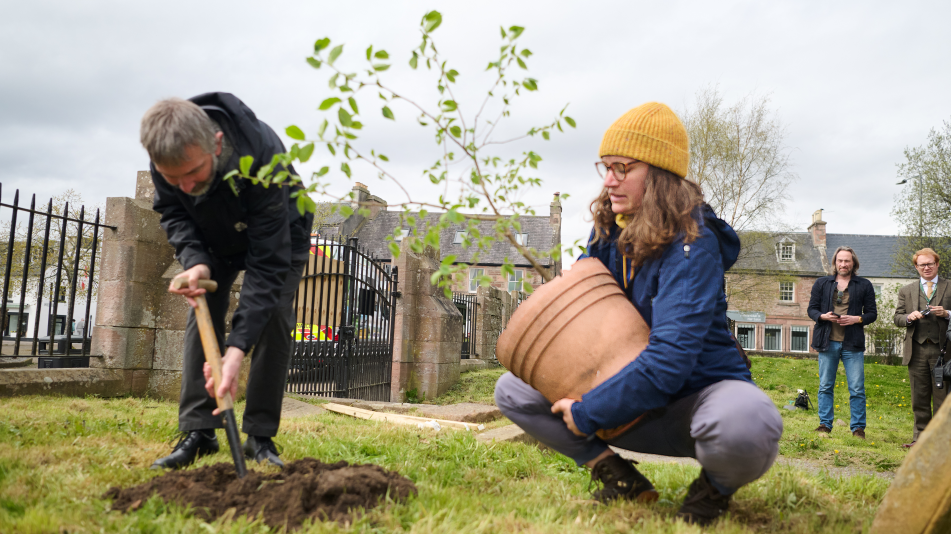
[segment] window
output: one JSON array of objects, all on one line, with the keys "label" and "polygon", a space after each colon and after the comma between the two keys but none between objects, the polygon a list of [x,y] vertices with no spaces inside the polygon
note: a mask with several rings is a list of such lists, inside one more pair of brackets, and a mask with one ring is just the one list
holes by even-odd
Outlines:
[{"label": "window", "polygon": [[522,283],[524,272],[523,270],[515,270],[513,274],[508,274],[508,291],[522,291]]},{"label": "window", "polygon": [[779,282],[780,289],[779,296],[779,300],[785,302],[794,302],[794,282]]},{"label": "window", "polygon": [[764,328],[764,350],[769,351],[782,351],[782,325],[766,325]]},{"label": "window", "polygon": [[394,233],[394,241],[398,242],[402,241],[404,237],[409,236],[411,233],[409,229],[401,228],[399,232],[400,232],[398,236],[397,237]]},{"label": "window", "polygon": [[796,352],[808,352],[809,326],[791,326],[791,351]]},{"label": "window", "polygon": [[528,234],[526,233],[520,233],[515,235],[516,241],[519,245],[523,246],[527,246]]},{"label": "window", "polygon": [[745,350],[755,350],[755,325],[751,324],[738,324],[736,337],[741,346]]},{"label": "window", "polygon": [[784,242],[779,244],[779,262],[793,262],[795,257],[795,248],[794,243]]},{"label": "window", "polygon": [[65,329],[66,315],[55,315],[55,320],[54,333],[57,335],[65,334]]},{"label": "window", "polygon": [[882,291],[883,285],[884,284],[873,284],[873,286],[876,297],[880,296]]},{"label": "window", "polygon": [[453,244],[462,244],[466,236],[466,232],[462,231],[456,231],[454,234]]},{"label": "window", "polygon": [[480,279],[484,274],[484,269],[480,268],[470,268],[469,271],[469,292],[472,293],[476,292],[480,284]]},{"label": "window", "polygon": [[16,312],[8,312],[8,321],[4,335],[11,336],[15,335],[19,331],[22,335],[26,335],[27,326],[29,318],[29,314],[23,314]]}]

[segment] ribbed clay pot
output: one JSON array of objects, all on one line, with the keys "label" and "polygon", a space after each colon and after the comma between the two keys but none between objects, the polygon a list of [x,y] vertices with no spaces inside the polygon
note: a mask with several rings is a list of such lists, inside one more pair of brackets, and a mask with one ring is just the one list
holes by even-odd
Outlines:
[{"label": "ribbed clay pot", "polygon": [[551,402],[566,398],[581,400],[582,395],[610,378],[636,358],[648,344],[649,328],[607,269],[598,259],[588,258],[576,262],[568,272],[537,288],[531,297],[519,305],[497,343],[497,358],[502,365],[542,394]]}]

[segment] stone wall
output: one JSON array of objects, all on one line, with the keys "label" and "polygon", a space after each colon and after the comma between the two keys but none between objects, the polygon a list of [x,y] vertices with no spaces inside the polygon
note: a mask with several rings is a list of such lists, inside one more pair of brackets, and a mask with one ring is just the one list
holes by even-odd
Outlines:
[{"label": "stone wall", "polygon": [[491,287],[480,287],[477,292],[476,341],[475,353],[478,359],[491,360],[496,360],[495,349],[498,338],[511,316],[512,304],[512,298],[511,294],[490,286]]},{"label": "stone wall", "polygon": [[432,399],[448,390],[459,379],[462,336],[462,316],[452,301],[444,296],[441,290],[430,284],[430,276],[440,268],[439,250],[430,248],[423,254],[415,254],[405,245],[394,264],[398,271],[400,296],[397,300],[394,333],[392,368],[391,401],[401,402],[414,397],[419,400]]}]

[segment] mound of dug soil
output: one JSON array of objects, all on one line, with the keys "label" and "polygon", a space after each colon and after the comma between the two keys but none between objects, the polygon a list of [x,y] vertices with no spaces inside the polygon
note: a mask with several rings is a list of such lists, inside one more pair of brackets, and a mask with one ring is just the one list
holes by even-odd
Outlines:
[{"label": "mound of dug soil", "polygon": [[358,508],[370,509],[387,496],[398,503],[410,496],[418,493],[413,482],[395,472],[386,470],[376,465],[351,465],[344,461],[328,464],[312,458],[305,458],[288,464],[281,473],[264,473],[250,470],[244,479],[237,479],[233,464],[221,463],[193,470],[169,472],[138,486],[125,489],[113,487],[102,496],[113,500],[112,509],[125,512],[136,510],[152,495],[158,495],[167,502],[191,506],[199,516],[208,521],[214,520],[234,507],[236,515],[255,517],[262,512],[266,524],[275,527],[286,524],[288,529],[297,528],[307,518],[318,520],[351,521]]}]

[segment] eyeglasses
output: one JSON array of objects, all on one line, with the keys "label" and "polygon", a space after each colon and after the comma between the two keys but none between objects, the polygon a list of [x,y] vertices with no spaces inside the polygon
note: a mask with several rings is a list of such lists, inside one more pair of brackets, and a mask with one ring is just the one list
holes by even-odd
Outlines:
[{"label": "eyeglasses", "polygon": [[837,291],[836,304],[840,305],[842,304],[842,300],[844,296],[844,291]]},{"label": "eyeglasses", "polygon": [[916,265],[916,267],[921,269],[932,268],[936,266],[936,263],[932,262],[929,263],[919,264]]},{"label": "eyeglasses", "polygon": [[596,168],[599,175],[602,179],[606,177],[608,169],[614,173],[615,178],[618,182],[622,182],[626,178],[626,174],[631,171],[630,167],[641,161],[636,160],[627,164],[620,162],[616,162],[609,165],[603,161],[599,161],[595,163]]}]

